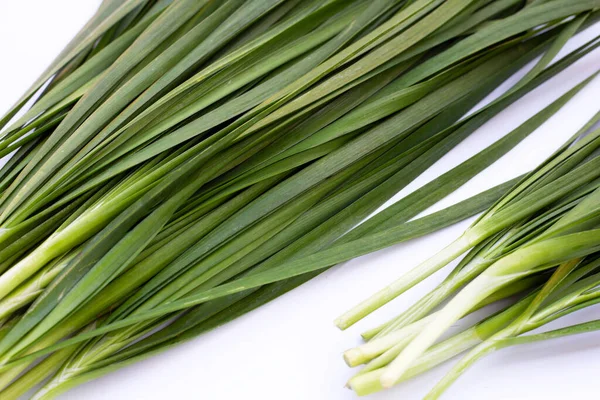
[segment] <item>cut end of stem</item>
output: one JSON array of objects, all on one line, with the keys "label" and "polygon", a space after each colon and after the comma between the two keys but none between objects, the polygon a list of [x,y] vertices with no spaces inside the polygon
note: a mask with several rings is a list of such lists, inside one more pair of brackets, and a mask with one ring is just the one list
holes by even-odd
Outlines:
[{"label": "cut end of stem", "polygon": [[371,329],[373,330],[366,331],[360,334],[361,338],[366,342],[369,341],[375,337],[380,331],[379,329]]},{"label": "cut end of stem", "polygon": [[359,396],[364,396],[378,392],[382,390],[379,378],[382,370],[376,370],[357,375],[353,377],[348,381],[347,386],[352,390]]},{"label": "cut end of stem", "polygon": [[339,316],[341,317],[336,318],[334,322],[335,326],[341,330],[345,330],[346,329],[350,326],[347,321],[344,320],[343,316]]},{"label": "cut end of stem", "polygon": [[364,355],[361,350],[357,348],[354,348],[347,350],[343,355],[344,360],[349,367],[355,367],[364,363]]}]

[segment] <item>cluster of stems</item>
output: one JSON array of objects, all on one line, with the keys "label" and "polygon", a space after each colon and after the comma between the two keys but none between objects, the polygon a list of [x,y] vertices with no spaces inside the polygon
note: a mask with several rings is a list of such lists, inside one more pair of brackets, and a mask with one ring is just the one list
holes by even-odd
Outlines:
[{"label": "cluster of stems", "polygon": [[[34,398],[49,399],[69,388],[170,348],[249,312],[340,263],[432,232],[493,207],[449,249],[344,317],[338,323],[345,327],[387,302],[473,246],[476,250],[444,283],[407,314],[364,335],[374,341],[345,355],[350,364],[369,363],[366,371],[349,384],[361,394],[406,377],[406,363],[424,360],[412,373],[427,369],[452,353],[480,343],[505,327],[511,332],[493,340],[504,345],[522,331],[556,316],[539,314],[555,303],[544,303],[514,330],[509,323],[518,308],[493,317],[430,354],[442,319],[446,323],[495,300],[530,291],[543,284],[557,264],[569,261],[562,256],[529,270],[500,279],[512,266],[496,266],[495,260],[523,246],[541,246],[594,228],[589,204],[598,185],[597,134],[578,135],[540,169],[423,218],[413,218],[457,189],[523,141],[592,80],[589,76],[516,129],[471,158],[372,217],[367,218],[453,148],[507,107],[600,46],[597,37],[558,60],[553,60],[570,37],[598,20],[598,0],[524,2],[517,0],[225,0],[103,0],[99,10],[17,103],[0,120],[0,156],[8,156],[0,171],[0,399],[15,399],[44,382]],[[537,59],[534,66],[513,88],[481,109],[472,109],[522,67]],[[472,289],[452,314],[432,310],[465,284],[490,287],[485,296]],[[575,308],[592,299],[586,290],[564,307]],[[588,264],[587,254],[578,254],[575,271]],[[588,275],[561,291],[567,293]]]}]

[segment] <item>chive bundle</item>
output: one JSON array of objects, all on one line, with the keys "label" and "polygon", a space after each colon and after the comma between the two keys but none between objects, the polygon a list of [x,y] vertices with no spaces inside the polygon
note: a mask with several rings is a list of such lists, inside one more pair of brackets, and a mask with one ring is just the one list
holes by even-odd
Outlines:
[{"label": "chive bundle", "polygon": [[[600,121],[599,111],[593,118],[538,168],[524,176],[492,206],[483,213],[458,239],[399,279],[340,316],[336,321],[338,327],[345,329],[398,296],[461,255],[466,255],[440,284],[395,318],[362,334],[366,342],[343,353],[346,363],[352,367],[364,365],[363,369],[348,381],[348,386],[361,396],[390,387],[422,373],[459,354],[467,352],[425,398],[436,399],[468,368],[485,355],[508,346],[593,331],[600,328],[597,320],[533,335],[524,335],[566,315],[598,303],[597,292],[600,242],[598,208],[600,204],[598,151],[600,130],[593,127]],[[440,338],[457,321],[486,305],[502,299],[512,299],[512,304],[448,338]],[[595,73],[502,139],[535,126],[537,121],[595,77]],[[571,22],[575,25],[582,22],[576,18]]]},{"label": "chive bundle", "polygon": [[[12,155],[0,172],[0,394],[4,399],[16,398],[46,379],[35,399],[49,398],[75,385],[164,350],[244,314],[303,283],[332,265],[437,230],[494,206],[481,220],[481,244],[497,236],[494,223],[505,208],[527,196],[530,185],[557,181],[591,156],[594,143],[574,154],[570,146],[539,176],[531,175],[505,196],[515,182],[508,182],[440,212],[407,222],[493,163],[530,134],[591,80],[585,80],[503,139],[370,219],[364,220],[410,182],[496,114],[597,47],[597,38],[556,62],[550,63],[571,35],[596,22],[598,1],[553,0],[528,4],[513,0],[378,0],[372,1],[298,0],[104,0],[98,12],[0,122],[0,153]],[[535,67],[508,92],[483,109],[464,117],[474,106],[520,68],[542,54]],[[597,177],[587,170],[584,192],[570,202],[583,201]],[[540,281],[537,276],[519,280],[522,291]],[[506,297],[515,290],[503,289]]]}]

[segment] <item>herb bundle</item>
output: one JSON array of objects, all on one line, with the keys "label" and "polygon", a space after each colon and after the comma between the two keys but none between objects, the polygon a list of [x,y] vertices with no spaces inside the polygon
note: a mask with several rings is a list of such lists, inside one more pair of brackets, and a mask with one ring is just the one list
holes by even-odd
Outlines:
[{"label": "herb bundle", "polygon": [[[598,279],[599,224],[598,151],[600,130],[593,128],[600,120],[600,111],[555,153],[537,168],[523,177],[492,206],[483,213],[457,240],[380,291],[340,316],[336,321],[339,328],[345,329],[398,296],[461,255],[466,255],[441,283],[397,317],[361,334],[366,343],[344,352],[346,364],[353,367],[365,364],[364,368],[347,383],[360,396],[388,388],[425,371],[466,351],[465,355],[425,398],[437,399],[464,371],[482,357],[504,347],[597,330],[600,325],[595,321],[531,335],[524,335],[559,318],[597,303]],[[500,299],[512,299],[504,309],[447,338],[440,339],[454,323],[469,314]],[[508,135],[504,139],[526,128],[562,100],[559,99]],[[580,23],[576,17],[571,24]]]},{"label": "herb bundle", "polygon": [[[513,222],[497,227],[502,212],[540,188],[579,176],[544,202],[513,221],[534,232],[575,212],[595,189],[595,164],[584,163],[596,147],[593,138],[566,148],[537,175],[529,175],[517,185],[508,182],[440,212],[406,222],[459,187],[517,145],[589,82],[588,78],[503,139],[370,219],[364,220],[450,150],[498,113],[599,46],[595,39],[556,62],[550,63],[570,36],[596,22],[598,1],[553,0],[528,4],[513,0],[390,0],[360,1],[330,0],[104,0],[97,13],[0,122],[0,153],[11,156],[0,171],[0,397],[14,399],[45,380],[35,398],[49,398],[71,387],[164,350],[244,314],[290,290],[333,265],[433,231],[495,206],[481,218],[475,234],[485,246],[485,261],[523,239],[517,233],[497,246],[492,241]],[[540,55],[541,59],[510,91],[479,111],[463,116],[515,72]],[[524,291],[541,281],[524,273],[517,289],[502,287],[476,302]],[[556,202],[566,209],[536,224],[523,221]],[[544,240],[583,240],[569,222]],[[473,278],[460,275],[447,285],[453,287]],[[461,241],[442,261],[467,248]],[[439,266],[440,261],[415,278],[415,282]]]}]

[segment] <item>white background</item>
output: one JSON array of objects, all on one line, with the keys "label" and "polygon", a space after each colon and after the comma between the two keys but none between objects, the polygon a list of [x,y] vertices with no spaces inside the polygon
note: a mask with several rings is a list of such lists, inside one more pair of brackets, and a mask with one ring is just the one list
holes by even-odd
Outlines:
[{"label": "white background", "polygon": [[[62,399],[237,399],[336,400],[357,398],[354,394],[342,386],[353,373],[342,361],[341,352],[359,343],[359,333],[396,315],[425,293],[447,273],[446,269],[345,332],[336,329],[332,322],[337,315],[391,281],[457,237],[470,222],[466,221],[434,234],[339,266],[275,301],[223,327],[168,352],[81,386],[63,395]],[[444,399],[563,399],[569,397],[597,398],[600,357],[600,333],[596,333],[504,350],[481,361],[464,375],[445,395]],[[91,15],[99,4],[99,0],[1,0],[0,5],[0,113],[4,113],[38,76]],[[600,79],[596,79],[562,110],[513,151],[435,207],[439,209],[529,170],[545,158],[597,111],[600,97]],[[595,52],[564,73],[518,102],[479,130],[431,168],[396,197],[402,197],[496,140],[600,67],[600,52]],[[406,384],[369,397],[376,400],[421,398],[448,368],[447,364]],[[553,324],[599,318],[600,311],[592,308]],[[595,26],[569,42],[568,50],[600,33],[600,26]],[[507,84],[491,97],[506,89]]]}]

